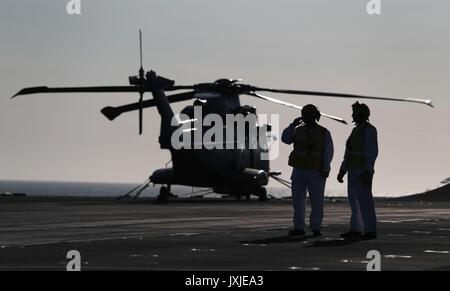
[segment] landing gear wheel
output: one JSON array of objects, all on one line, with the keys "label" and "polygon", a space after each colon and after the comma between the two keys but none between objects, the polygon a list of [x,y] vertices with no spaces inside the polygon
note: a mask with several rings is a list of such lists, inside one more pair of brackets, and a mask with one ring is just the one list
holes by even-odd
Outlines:
[{"label": "landing gear wheel", "polygon": [[164,187],[161,187],[159,196],[157,198],[157,202],[163,204],[169,203],[168,202],[169,198],[171,194],[169,189],[168,188],[163,186]]},{"label": "landing gear wheel", "polygon": [[258,191],[259,201],[265,201],[269,200],[267,194],[267,192],[265,188],[262,188]]}]

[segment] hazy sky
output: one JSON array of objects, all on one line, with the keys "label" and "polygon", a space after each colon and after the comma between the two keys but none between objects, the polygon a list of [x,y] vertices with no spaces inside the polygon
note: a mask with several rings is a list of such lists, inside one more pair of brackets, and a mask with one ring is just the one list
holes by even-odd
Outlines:
[{"label": "hazy sky", "polygon": [[[432,99],[437,108],[415,104],[375,101],[366,102],[372,109],[371,121],[379,131],[380,155],[376,165],[374,193],[396,195],[422,191],[450,175],[450,100],[449,96],[450,72],[450,2],[445,0],[382,0],[382,15],[370,16],[366,13],[367,0],[312,0],[308,1],[228,0],[155,1],[81,0],[82,16],[69,16],[64,8],[69,0],[1,0],[0,8],[0,179],[137,182],[145,180],[152,171],[165,165],[170,158],[169,152],[160,150],[157,140],[159,133],[159,117],[155,108],[144,111],[144,135],[138,136],[137,113],[127,114],[110,123],[98,111],[106,105],[118,105],[137,101],[136,94],[47,94],[26,96],[12,101],[8,98],[24,87],[35,86],[128,85],[128,76],[138,73],[138,28],[144,30],[144,63],[147,70],[154,69],[160,74],[184,84],[212,81],[223,77],[243,78],[246,83],[268,87],[331,91],[383,96]],[[271,94],[271,96],[301,105],[314,102],[323,112],[343,117],[350,121],[352,100]],[[346,189],[334,180],[343,155],[345,141],[352,128],[322,118],[321,124],[330,129],[335,143],[335,155],[331,177],[327,185],[329,189]],[[259,113],[279,113],[281,125],[286,125],[300,113],[295,110],[243,96],[242,103],[257,106]],[[282,145],[280,157],[271,163],[272,170],[281,170],[285,179],[290,177],[290,169],[286,163],[291,147]],[[176,112],[190,102],[174,105]]]}]

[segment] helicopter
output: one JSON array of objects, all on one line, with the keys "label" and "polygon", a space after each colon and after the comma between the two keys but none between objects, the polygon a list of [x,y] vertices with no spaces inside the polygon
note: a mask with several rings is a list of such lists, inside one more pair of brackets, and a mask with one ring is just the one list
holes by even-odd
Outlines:
[{"label": "helicopter", "polygon": [[[300,110],[300,106],[261,94],[260,92],[266,92],[327,97],[380,100],[419,103],[433,107],[431,100],[415,99],[403,99],[357,95],[352,94],[296,90],[273,89],[244,84],[239,79],[220,79],[214,82],[191,85],[175,85],[175,81],[159,76],[153,71],[144,72],[142,57],[142,33],[140,29],[139,33],[140,65],[138,75],[129,76],[129,86],[66,87],[50,87],[45,86],[25,88],[12,97],[41,93],[117,93],[134,92],[139,94],[138,102],[115,107],[109,105],[100,111],[111,122],[125,112],[138,111],[139,118],[139,135],[143,130],[143,108],[156,107],[161,119],[159,141],[161,149],[169,150],[172,158],[172,166],[155,170],[144,184],[140,185],[121,197],[128,197],[136,191],[135,199],[150,183],[162,185],[156,201],[167,203],[170,197],[176,197],[171,191],[171,185],[181,185],[211,189],[215,193],[233,196],[239,199],[255,195],[262,201],[269,199],[266,188],[270,177],[290,188],[290,182],[279,177],[281,172],[270,171],[269,159],[260,158],[269,151],[267,134],[271,132],[271,123],[259,124],[255,118],[245,131],[244,140],[248,143],[250,129],[256,129],[259,139],[256,147],[207,149],[203,146],[199,148],[175,148],[171,139],[174,133],[187,123],[194,124],[196,119],[193,113],[199,106],[205,114],[216,114],[220,116],[231,115],[256,116],[256,107],[248,105],[241,105],[240,95],[247,95],[270,102]],[[193,104],[185,107],[181,112],[186,118],[177,120],[170,103],[194,100]],[[325,117],[343,124],[347,124],[344,119],[328,114],[320,113]],[[144,100],[144,93],[152,93],[152,99]],[[191,135],[195,135],[195,126],[187,130]],[[236,135],[230,140],[225,141],[236,145]],[[169,95],[165,93],[175,91],[184,91],[180,93]],[[204,133],[209,127],[201,124]]]}]

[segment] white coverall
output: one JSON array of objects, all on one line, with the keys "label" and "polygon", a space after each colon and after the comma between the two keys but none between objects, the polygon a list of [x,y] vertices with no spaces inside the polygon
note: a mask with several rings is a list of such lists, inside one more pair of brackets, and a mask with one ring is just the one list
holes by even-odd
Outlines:
[{"label": "white coverall", "polygon": [[[311,205],[310,222],[310,229],[314,231],[320,231],[324,213],[323,214],[324,194],[326,179],[322,175],[321,171],[300,169],[294,167],[291,175],[292,185],[292,193],[294,212],[293,220],[294,222],[294,228],[300,230],[305,230],[306,196],[306,192],[308,191]],[[330,164],[333,157],[334,151],[333,143],[330,132],[327,129],[326,132],[322,157],[322,171],[330,173]],[[292,144],[295,139],[295,125],[291,123],[288,127],[284,129],[281,139],[284,144]]]},{"label": "white coverall", "polygon": [[[351,227],[350,231],[355,232],[377,232],[377,221],[372,191],[372,181],[369,183],[364,183],[361,177],[366,170],[373,175],[375,162],[378,155],[377,131],[375,127],[371,126],[365,126],[364,143],[364,154],[365,166],[361,169],[351,169],[348,164],[349,152],[349,148],[346,148],[344,159],[340,168],[340,172],[344,173],[348,173],[348,198],[351,209],[351,217],[350,221]],[[355,131],[357,127],[352,130]]]}]

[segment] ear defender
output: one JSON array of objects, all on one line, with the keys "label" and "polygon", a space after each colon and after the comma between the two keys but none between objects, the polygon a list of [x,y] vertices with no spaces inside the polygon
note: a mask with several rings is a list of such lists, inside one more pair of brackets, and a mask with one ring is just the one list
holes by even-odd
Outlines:
[{"label": "ear defender", "polygon": [[352,106],[353,111],[359,119],[363,119],[367,121],[369,120],[370,115],[370,111],[369,107],[365,104],[363,103],[355,102]]},{"label": "ear defender", "polygon": [[316,121],[319,121],[321,116],[321,114],[317,107],[316,106],[312,104],[307,104],[309,105],[305,105],[302,110],[302,117],[307,112],[313,116]]}]

